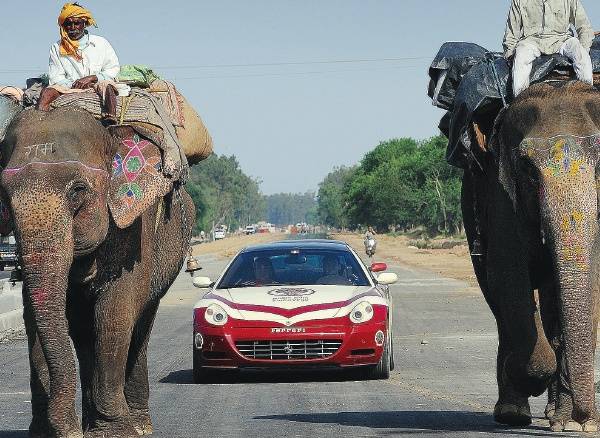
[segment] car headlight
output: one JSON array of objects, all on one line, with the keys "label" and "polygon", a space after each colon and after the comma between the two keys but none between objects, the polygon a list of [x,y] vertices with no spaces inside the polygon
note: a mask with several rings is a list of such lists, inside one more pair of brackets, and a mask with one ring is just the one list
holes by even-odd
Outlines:
[{"label": "car headlight", "polygon": [[228,318],[227,314],[223,308],[216,304],[210,304],[207,308],[205,312],[205,320],[209,323],[213,325],[219,326],[226,325]]},{"label": "car headlight", "polygon": [[370,303],[366,302],[361,302],[353,308],[349,315],[350,320],[354,323],[358,324],[359,323],[363,323],[369,321],[373,316],[373,308]]}]

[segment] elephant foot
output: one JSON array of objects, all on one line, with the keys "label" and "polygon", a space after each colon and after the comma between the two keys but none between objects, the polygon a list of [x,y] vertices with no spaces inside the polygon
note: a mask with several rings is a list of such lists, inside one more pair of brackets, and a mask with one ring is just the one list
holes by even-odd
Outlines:
[{"label": "elephant foot", "polygon": [[39,420],[34,417],[30,424],[28,434],[29,438],[42,438],[50,436],[50,430],[48,422],[44,420]]},{"label": "elephant foot", "polygon": [[585,432],[592,433],[598,431],[598,424],[597,420],[593,419],[588,420],[583,423],[580,423],[574,420],[570,419],[569,420],[555,419],[553,418],[550,422],[550,427],[552,431],[557,432]]},{"label": "elephant foot", "polygon": [[82,431],[78,429],[69,430],[69,431],[57,434],[58,433],[52,433],[48,422],[44,420],[32,420],[29,429],[28,434],[29,438],[46,438],[50,436],[58,436],[66,438],[83,438],[84,436]]},{"label": "elephant foot", "polygon": [[149,413],[148,409],[142,410],[136,410],[130,408],[130,414],[133,425],[136,430],[140,436],[147,435],[151,435],[153,432],[153,428],[151,419]]},{"label": "elephant foot", "polygon": [[98,424],[93,428],[86,431],[84,435],[85,438],[137,438],[139,435],[135,427],[128,421],[120,421],[116,422],[106,423],[99,425]]},{"label": "elephant foot", "polygon": [[502,403],[498,402],[494,409],[494,420],[499,423],[511,426],[526,426],[531,424],[532,420],[529,404],[527,402],[524,404]]}]

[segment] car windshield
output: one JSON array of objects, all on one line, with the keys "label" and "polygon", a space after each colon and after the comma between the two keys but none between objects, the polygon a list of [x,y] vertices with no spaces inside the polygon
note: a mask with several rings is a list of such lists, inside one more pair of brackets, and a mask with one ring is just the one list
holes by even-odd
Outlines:
[{"label": "car windshield", "polygon": [[250,251],[239,254],[231,264],[217,286],[218,289],[280,285],[344,285],[367,286],[371,284],[356,258],[350,251],[319,249],[287,249],[279,249]]}]

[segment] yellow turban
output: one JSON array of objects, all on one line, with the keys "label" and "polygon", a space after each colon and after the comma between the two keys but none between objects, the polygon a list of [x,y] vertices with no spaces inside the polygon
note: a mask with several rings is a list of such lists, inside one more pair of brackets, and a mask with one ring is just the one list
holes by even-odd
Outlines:
[{"label": "yellow turban", "polygon": [[66,56],[71,56],[78,60],[82,59],[78,53],[79,43],[77,40],[71,40],[63,26],[64,23],[67,18],[78,18],[87,20],[86,26],[96,25],[96,22],[89,11],[76,3],[65,3],[58,18],[58,23],[60,30],[61,41],[60,46],[60,54]]}]

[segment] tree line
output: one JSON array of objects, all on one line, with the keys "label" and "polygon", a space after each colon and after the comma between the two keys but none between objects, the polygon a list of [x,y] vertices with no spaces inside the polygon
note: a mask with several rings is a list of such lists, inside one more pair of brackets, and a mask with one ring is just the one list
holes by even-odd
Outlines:
[{"label": "tree line", "polygon": [[186,187],[196,206],[195,232],[211,230],[213,225],[227,225],[231,231],[262,220],[280,226],[302,222],[313,224],[322,224],[341,229],[347,228],[354,229],[372,225],[381,231],[400,230],[423,227],[431,233],[454,233],[462,231],[462,218],[460,207],[461,171],[445,163],[446,138],[440,136],[420,141],[410,138],[393,139],[381,143],[365,155],[357,165],[336,167],[319,184],[318,192],[262,194],[260,190],[260,180],[246,175],[242,170],[235,156],[213,155],[191,168],[190,178]]},{"label": "tree line", "polygon": [[314,223],[317,219],[317,205],[315,192],[297,193],[281,193],[264,196],[260,190],[260,180],[247,175],[242,170],[236,157],[212,154],[205,160],[191,167],[189,180],[186,185],[186,189],[192,198],[196,209],[196,220],[193,233],[198,234],[201,230],[210,231],[215,225],[227,225],[230,231],[261,221],[265,221],[280,226],[302,222]]},{"label": "tree line", "polygon": [[462,231],[462,218],[460,207],[461,171],[447,164],[445,160],[446,139],[440,135],[426,140],[420,141],[410,138],[393,139],[380,144],[364,156],[360,163],[352,167],[338,167],[328,174],[319,185],[318,196],[318,214],[322,223],[337,228],[357,228],[371,225],[376,227],[381,231],[410,229],[416,227],[423,227],[431,233],[454,233]]}]

